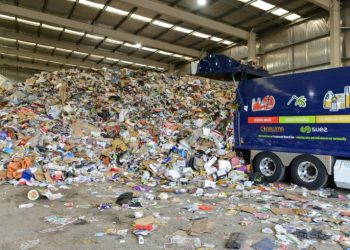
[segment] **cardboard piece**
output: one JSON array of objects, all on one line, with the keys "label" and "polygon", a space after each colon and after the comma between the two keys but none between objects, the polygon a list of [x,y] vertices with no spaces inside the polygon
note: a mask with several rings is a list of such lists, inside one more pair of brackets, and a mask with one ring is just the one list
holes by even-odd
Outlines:
[{"label": "cardboard piece", "polygon": [[199,235],[205,233],[211,233],[214,226],[214,221],[210,219],[198,219],[200,220],[195,220],[181,228],[181,230],[182,230],[186,231],[189,235],[194,236]]},{"label": "cardboard piece", "polygon": [[73,120],[72,125],[72,136],[78,138],[79,138],[84,136],[83,131],[83,123],[79,120]]},{"label": "cardboard piece", "polygon": [[278,215],[293,215],[294,213],[293,209],[287,208],[272,208],[270,209],[273,214]]},{"label": "cardboard piece", "polygon": [[147,217],[140,218],[135,220],[134,223],[136,225],[146,226],[152,224],[159,224],[159,221],[153,216],[145,216]]},{"label": "cardboard piece", "polygon": [[44,175],[46,180],[49,184],[54,184],[54,182],[50,175],[51,174],[47,171],[45,173],[44,171]]},{"label": "cardboard piece", "polygon": [[284,194],[284,198],[290,200],[301,202],[305,203],[305,202],[309,201],[306,198],[300,195],[286,194]]},{"label": "cardboard piece", "polygon": [[114,150],[119,149],[123,151],[124,152],[128,150],[128,147],[127,146],[122,139],[115,139],[114,141],[113,139],[112,146],[112,147]]},{"label": "cardboard piece", "polygon": [[44,181],[46,180],[45,175],[43,170],[39,168],[40,169],[36,169],[38,170],[34,172],[34,176],[37,181]]},{"label": "cardboard piece", "polygon": [[257,212],[257,209],[253,207],[249,206],[241,206],[236,208],[238,209],[236,210],[240,210],[241,212],[245,212],[253,214]]},{"label": "cardboard piece", "polygon": [[59,94],[62,105],[63,104],[66,102],[67,96],[67,84],[65,83],[61,83],[59,86]]}]

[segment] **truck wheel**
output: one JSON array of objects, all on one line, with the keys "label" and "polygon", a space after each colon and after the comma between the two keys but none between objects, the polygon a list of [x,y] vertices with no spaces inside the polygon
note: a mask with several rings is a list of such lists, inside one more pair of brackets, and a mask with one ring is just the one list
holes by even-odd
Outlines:
[{"label": "truck wheel", "polygon": [[261,173],[264,177],[265,180],[269,182],[278,182],[282,180],[285,176],[286,169],[285,167],[278,156],[270,152],[264,152],[257,155],[254,161],[254,171],[257,172]]},{"label": "truck wheel", "polygon": [[328,180],[328,174],[324,165],[320,160],[313,156],[309,155],[303,155],[296,158],[293,162],[291,168],[291,173],[293,180],[297,185],[305,187],[309,189],[316,189],[321,188],[325,186]]}]

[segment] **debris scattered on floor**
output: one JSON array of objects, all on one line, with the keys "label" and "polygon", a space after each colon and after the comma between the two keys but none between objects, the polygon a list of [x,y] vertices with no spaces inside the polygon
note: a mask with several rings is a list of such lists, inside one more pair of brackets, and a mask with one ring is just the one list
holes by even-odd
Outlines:
[{"label": "debris scattered on floor", "polygon": [[21,244],[19,248],[21,250],[25,250],[35,248],[38,244],[39,246],[40,240],[41,239],[37,239],[35,240],[28,240]]},{"label": "debris scattered on floor", "polygon": [[[146,247],[151,238],[157,236],[164,237],[164,249],[172,249],[239,249],[245,246],[255,249],[286,249],[289,244],[306,249],[315,245],[327,243],[346,247],[350,246],[349,195],[329,190],[310,191],[293,185],[266,183],[260,174],[251,173],[251,167],[242,156],[232,151],[233,139],[233,114],[236,108],[235,102],[234,83],[207,80],[188,76],[180,78],[152,72],[125,70],[82,71],[74,69],[37,74],[23,83],[7,84],[0,98],[0,183],[16,186],[28,186],[21,201],[15,205],[22,214],[37,209],[44,209],[48,214],[42,215],[41,220],[47,223],[45,228],[36,230],[42,235],[93,226],[92,242],[114,237],[122,244],[131,240]],[[94,202],[87,199],[72,196],[72,192],[83,187],[87,189]],[[23,242],[19,249],[32,249],[45,239]],[[256,230],[257,237],[247,234],[244,230]],[[97,190],[95,184],[106,185],[104,190]],[[215,235],[212,242],[206,239],[207,235]],[[106,220],[112,214],[113,222]],[[60,211],[51,215],[50,210]],[[72,216],[73,212],[81,215]]]}]

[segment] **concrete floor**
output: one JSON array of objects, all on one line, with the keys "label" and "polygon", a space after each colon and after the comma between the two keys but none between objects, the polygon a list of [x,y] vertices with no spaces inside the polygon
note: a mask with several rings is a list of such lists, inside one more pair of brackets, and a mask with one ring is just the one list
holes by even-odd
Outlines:
[{"label": "concrete floor", "polygon": [[[32,202],[35,207],[19,209],[19,204],[31,202],[26,198],[29,187],[18,187],[7,185],[0,186],[0,232],[1,238],[0,249],[20,249],[21,244],[28,240],[40,239],[40,243],[32,249],[127,249],[164,249],[164,244],[170,242],[169,236],[183,226],[189,223],[189,219],[201,217],[208,217],[214,219],[215,223],[212,233],[207,233],[200,235],[201,242],[215,245],[217,249],[223,249],[230,233],[235,232],[245,232],[248,236],[248,244],[252,244],[264,238],[276,239],[273,234],[268,235],[261,232],[262,228],[267,227],[273,228],[274,224],[263,224],[250,214],[242,213],[227,215],[227,206],[238,204],[264,204],[264,201],[253,198],[246,199],[242,198],[238,201],[227,198],[209,197],[195,197],[189,194],[176,195],[171,193],[170,197],[175,197],[179,199],[157,200],[152,201],[144,199],[147,203],[142,210],[145,216],[158,211],[161,216],[169,217],[168,223],[161,226],[149,236],[145,237],[145,245],[138,245],[136,236],[131,232],[132,227],[134,210],[122,208],[115,204],[116,197],[121,193],[132,190],[127,186],[114,183],[99,183],[97,184],[84,184],[70,186],[70,190],[62,189],[58,191],[65,195],[63,200],[51,201],[43,198]],[[50,215],[57,215],[65,217],[77,218],[83,215],[90,223],[83,225],[70,224],[63,227],[62,231],[50,232],[41,231],[58,226],[47,223],[44,218]],[[109,228],[130,229],[124,243],[116,236],[95,237],[96,232],[104,232]],[[213,205],[216,209],[211,212],[190,212],[182,207],[198,202]],[[327,243],[318,243],[315,249],[342,249],[339,245],[329,242]],[[113,202],[113,208],[101,211],[95,207],[104,202]],[[237,192],[227,188],[219,188],[208,193],[226,192],[229,197],[231,193],[237,194]],[[248,226],[242,226],[238,223],[244,218],[251,218],[255,224]],[[72,202],[74,206],[71,210],[65,206],[66,202]],[[297,245],[289,245],[287,249],[298,249]],[[338,199],[322,200],[335,203]],[[157,194],[156,189],[152,193]],[[141,197],[146,193],[140,193]]]}]

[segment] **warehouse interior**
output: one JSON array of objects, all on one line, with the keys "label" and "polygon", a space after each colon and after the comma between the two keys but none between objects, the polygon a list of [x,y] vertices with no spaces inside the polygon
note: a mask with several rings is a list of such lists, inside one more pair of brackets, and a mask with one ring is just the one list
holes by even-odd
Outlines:
[{"label": "warehouse interior", "polygon": [[2,1],[0,21],[2,25],[1,32],[2,59],[1,70],[3,75],[23,79],[24,74],[47,69],[53,70],[62,67],[102,67],[114,65],[159,70],[180,70],[185,73],[190,73],[190,62],[195,61],[211,53],[223,53],[237,59],[256,59],[273,74],[279,74],[344,65],[349,65],[349,3],[345,1],[334,1],[330,6],[327,1],[308,1],[304,0],[290,1],[233,1],[228,0],[208,1],[203,5],[199,5],[195,0],[183,1],[163,1],[159,2],[147,1],[35,1]]},{"label": "warehouse interior", "polygon": [[0,215],[1,249],[114,249],[217,250],[222,249],[277,250],[304,249],[309,250],[350,249],[350,155],[349,151],[350,91],[350,0],[0,0]]}]

